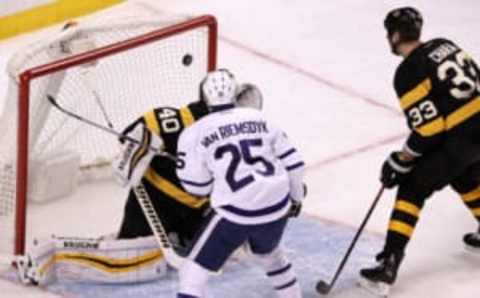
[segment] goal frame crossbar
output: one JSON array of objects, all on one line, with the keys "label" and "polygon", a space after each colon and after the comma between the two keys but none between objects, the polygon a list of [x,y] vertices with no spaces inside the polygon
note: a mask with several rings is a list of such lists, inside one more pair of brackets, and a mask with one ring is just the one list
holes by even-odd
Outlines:
[{"label": "goal frame crossbar", "polygon": [[217,43],[217,37],[218,33],[217,22],[214,16],[210,15],[203,15],[186,21],[159,29],[142,35],[109,45],[95,49],[91,51],[70,56],[54,62],[34,67],[24,71],[18,76],[19,85],[18,102],[18,110],[23,112],[18,113],[17,144],[17,160],[15,225],[14,254],[21,255],[25,253],[26,227],[27,223],[26,216],[27,209],[28,177],[29,122],[30,94],[30,84],[32,80],[47,75],[89,62],[98,59],[113,55],[191,30],[205,26],[208,30],[208,55],[207,72],[216,69]]}]

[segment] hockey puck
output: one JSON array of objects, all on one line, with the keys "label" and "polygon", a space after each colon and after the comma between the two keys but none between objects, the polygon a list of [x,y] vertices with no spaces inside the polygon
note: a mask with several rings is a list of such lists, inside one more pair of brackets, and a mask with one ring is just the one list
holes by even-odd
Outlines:
[{"label": "hockey puck", "polygon": [[330,286],[325,282],[321,280],[317,283],[316,288],[317,292],[321,294],[327,294],[330,290]]},{"label": "hockey puck", "polygon": [[190,66],[193,61],[193,56],[191,54],[187,54],[183,56],[182,61],[183,65],[186,66]]}]

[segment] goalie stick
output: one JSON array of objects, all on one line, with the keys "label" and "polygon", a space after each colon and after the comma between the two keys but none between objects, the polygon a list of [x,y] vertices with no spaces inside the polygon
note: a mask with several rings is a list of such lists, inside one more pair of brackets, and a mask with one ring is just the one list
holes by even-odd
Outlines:
[{"label": "goalie stick", "polygon": [[134,192],[138,202],[141,207],[149,225],[168,263],[173,267],[179,269],[184,259],[177,254],[174,250],[163,225],[155,210],[150,197],[147,192],[142,182],[141,182],[136,186],[132,188]]},{"label": "goalie stick", "polygon": [[[55,98],[51,95],[47,94],[46,96],[50,103],[60,111],[82,122],[90,125],[104,131],[114,135],[120,138],[123,138],[137,144],[142,145],[140,141],[133,138],[127,135],[121,133],[117,131],[112,128],[101,125],[95,122],[85,118],[66,109],[59,105]],[[163,151],[158,148],[153,147],[149,145],[149,150],[153,151],[157,154],[163,156],[172,160],[176,162],[179,161],[177,157],[167,152]]]},{"label": "goalie stick", "polygon": [[357,242],[357,241],[363,230],[378,202],[381,197],[385,187],[382,185],[375,198],[371,206],[362,222],[355,235],[347,251],[341,261],[330,283],[323,280],[319,280],[316,285],[316,289],[319,294],[327,295],[333,287],[335,283],[343,269],[351,253]]}]

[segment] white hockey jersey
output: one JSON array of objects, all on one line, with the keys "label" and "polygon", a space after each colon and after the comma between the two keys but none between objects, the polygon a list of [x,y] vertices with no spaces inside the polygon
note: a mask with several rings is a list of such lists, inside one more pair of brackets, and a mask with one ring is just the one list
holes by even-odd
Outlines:
[{"label": "white hockey jersey", "polygon": [[218,214],[231,221],[241,224],[258,224],[270,222],[278,219],[287,213],[291,204],[291,200],[303,200],[303,183],[304,163],[299,153],[289,142],[284,132],[267,122],[261,112],[248,108],[233,108],[210,114],[201,119],[183,131],[179,139],[177,154],[181,161],[178,166],[177,174],[182,184],[187,191],[200,196],[210,195],[211,204]]}]

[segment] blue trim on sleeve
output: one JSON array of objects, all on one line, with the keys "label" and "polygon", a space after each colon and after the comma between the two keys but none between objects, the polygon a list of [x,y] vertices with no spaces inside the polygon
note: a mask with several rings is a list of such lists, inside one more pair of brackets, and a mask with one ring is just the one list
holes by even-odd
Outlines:
[{"label": "blue trim on sleeve", "polygon": [[306,164],[303,161],[301,162],[299,162],[290,166],[287,166],[286,169],[287,171],[291,171],[300,167],[304,166]]},{"label": "blue trim on sleeve", "polygon": [[297,151],[295,150],[297,149],[293,148],[289,150],[277,157],[280,159],[283,159],[287,157]]}]

